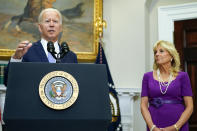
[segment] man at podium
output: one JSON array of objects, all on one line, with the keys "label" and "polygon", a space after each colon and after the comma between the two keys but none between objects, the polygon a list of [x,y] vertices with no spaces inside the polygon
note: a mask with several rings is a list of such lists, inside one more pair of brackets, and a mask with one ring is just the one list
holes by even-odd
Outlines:
[{"label": "man at podium", "polygon": [[[28,41],[22,41],[18,46],[15,53],[9,62],[15,61],[20,63],[10,63],[9,70],[9,78],[8,87],[6,91],[6,96],[4,112],[4,121],[8,130],[9,131],[15,131],[16,129],[19,131],[52,131],[56,130],[67,131],[106,131],[111,120],[111,114],[109,96],[109,90],[107,84],[107,74],[105,65],[85,64],[47,64],[56,62],[65,63],[77,63],[77,56],[72,52],[62,43],[60,48],[58,42],[58,38],[62,29],[62,17],[58,10],[50,8],[41,11],[38,20],[38,26],[41,36],[41,40],[32,44]],[[56,99],[56,95],[59,95],[60,100]],[[57,60],[51,60],[54,56]],[[94,93],[89,91],[94,89]],[[66,98],[62,100],[62,96]],[[40,62],[46,62],[41,64]]]},{"label": "man at podium", "polygon": [[[50,42],[54,43],[55,54],[56,53],[60,53],[60,45],[58,44],[58,40],[59,36],[62,31],[62,16],[60,12],[56,9],[50,8],[46,8],[48,9],[44,9],[40,14],[38,18],[38,28],[40,32],[41,36],[41,40],[38,41],[34,43],[33,44],[28,41],[23,41],[17,46],[15,54],[12,56],[11,61],[12,62],[16,61],[31,62],[48,62],[55,63],[55,61],[52,61],[53,57],[51,58],[49,58],[52,54],[48,52],[47,47],[48,42]],[[63,57],[61,62],[64,63],[77,63],[77,58],[76,54],[71,51],[70,51]]]},{"label": "man at podium", "polygon": [[[57,61],[58,55],[59,57],[59,63],[77,63],[77,57],[75,53],[69,50],[68,46],[65,44],[60,46],[58,42],[58,38],[60,37],[60,33],[62,32],[62,16],[60,12],[56,9],[52,8],[48,8],[43,10],[42,10],[38,18],[38,28],[40,32],[41,36],[41,40],[38,41],[32,44],[32,43],[27,40],[19,43],[13,56],[11,57],[10,62],[45,62],[56,63]],[[7,83],[8,69],[6,67],[4,77],[5,77],[4,82],[5,86]],[[9,68],[9,63],[8,66]]]}]

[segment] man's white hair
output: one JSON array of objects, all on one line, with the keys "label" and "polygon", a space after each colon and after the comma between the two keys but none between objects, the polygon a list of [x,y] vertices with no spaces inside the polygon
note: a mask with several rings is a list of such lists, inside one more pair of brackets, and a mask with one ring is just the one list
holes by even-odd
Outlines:
[{"label": "man's white hair", "polygon": [[43,21],[43,14],[48,11],[52,11],[56,12],[59,16],[60,20],[60,24],[62,24],[62,16],[60,12],[56,9],[52,8],[47,8],[43,10],[42,10],[38,17],[38,23],[42,23]]}]

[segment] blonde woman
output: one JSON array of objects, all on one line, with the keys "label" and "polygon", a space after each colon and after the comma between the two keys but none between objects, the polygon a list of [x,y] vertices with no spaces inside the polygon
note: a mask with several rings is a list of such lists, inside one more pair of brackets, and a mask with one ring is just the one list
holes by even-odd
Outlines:
[{"label": "blonde woman", "polygon": [[158,41],[154,46],[153,50],[154,52],[154,58],[153,71],[145,73],[143,79],[142,83],[141,102],[141,112],[147,124],[147,131],[189,131],[188,120],[191,115],[193,111],[193,106],[192,91],[189,78],[187,73],[180,71],[180,60],[179,55],[173,44],[169,42],[165,41]]}]

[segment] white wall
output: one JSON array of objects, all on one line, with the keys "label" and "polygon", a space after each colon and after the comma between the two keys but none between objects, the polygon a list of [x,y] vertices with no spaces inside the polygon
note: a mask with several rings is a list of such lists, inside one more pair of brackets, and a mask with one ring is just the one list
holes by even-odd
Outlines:
[{"label": "white wall", "polygon": [[[145,7],[145,0],[103,0],[103,18],[107,23],[107,29],[104,30],[104,44],[105,42],[104,48],[113,79],[115,83],[116,88],[122,88],[127,89],[136,88],[141,89],[141,83],[142,77],[145,71]],[[122,94],[120,100],[121,109],[122,121],[125,126],[130,125],[131,127],[129,131],[145,131],[145,124],[140,112],[139,107],[140,99],[133,99],[132,92],[130,95],[124,94],[128,92],[126,91]],[[124,100],[126,96],[130,100]],[[129,120],[129,115],[130,117],[131,120]],[[122,129],[127,129],[126,127]],[[130,112],[127,110],[130,109]]]},{"label": "white wall", "polygon": [[113,79],[117,88],[137,88],[141,87],[141,80],[142,76],[145,71],[145,21],[144,6],[145,0],[106,0],[108,1],[103,0],[104,12],[103,17],[107,23],[107,29],[104,30],[104,39],[106,54],[112,75]]}]

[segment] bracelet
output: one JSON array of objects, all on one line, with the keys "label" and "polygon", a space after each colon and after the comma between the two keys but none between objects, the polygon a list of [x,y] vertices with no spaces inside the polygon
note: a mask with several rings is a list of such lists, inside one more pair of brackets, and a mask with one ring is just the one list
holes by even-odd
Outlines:
[{"label": "bracelet", "polygon": [[157,125],[153,125],[150,130],[150,131],[154,131],[153,130],[156,126]]},{"label": "bracelet", "polygon": [[179,131],[179,129],[176,124],[174,126],[177,131]]}]

